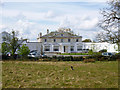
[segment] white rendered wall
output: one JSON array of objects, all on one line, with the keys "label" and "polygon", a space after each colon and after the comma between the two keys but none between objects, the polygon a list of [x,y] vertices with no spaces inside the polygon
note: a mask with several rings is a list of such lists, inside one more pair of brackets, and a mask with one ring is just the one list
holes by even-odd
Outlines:
[{"label": "white rendered wall", "polygon": [[107,52],[117,52],[117,45],[116,44],[112,44],[105,42],[103,43],[83,43],[83,49],[91,49],[96,52],[97,52],[103,49],[107,49]]}]

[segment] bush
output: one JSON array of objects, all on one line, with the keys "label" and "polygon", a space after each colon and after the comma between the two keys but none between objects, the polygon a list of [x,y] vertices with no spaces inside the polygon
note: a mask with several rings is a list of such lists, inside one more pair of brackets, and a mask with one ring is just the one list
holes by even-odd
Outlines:
[{"label": "bush", "polygon": [[84,62],[87,63],[91,62],[94,63],[96,61],[93,59],[85,59]]},{"label": "bush", "polygon": [[62,56],[56,57],[58,56],[53,56],[52,58],[48,57],[47,58],[43,58],[43,61],[83,61],[85,59],[82,57],[76,57],[68,56],[66,57]]},{"label": "bush", "polygon": [[2,60],[6,60],[9,59],[9,56],[5,55],[2,55]]},{"label": "bush", "polygon": [[98,52],[104,53],[102,52],[107,52],[107,49],[103,49]]},{"label": "bush", "polygon": [[117,61],[115,60],[120,59],[120,54],[115,55],[111,56],[104,56],[97,54],[99,55],[92,55],[85,58],[88,59],[95,59],[97,61]]}]

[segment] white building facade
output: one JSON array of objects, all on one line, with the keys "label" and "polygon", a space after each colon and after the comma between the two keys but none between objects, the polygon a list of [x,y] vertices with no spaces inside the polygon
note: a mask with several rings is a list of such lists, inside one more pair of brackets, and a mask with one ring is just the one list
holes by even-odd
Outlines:
[{"label": "white building facade", "polygon": [[75,53],[80,52],[82,52],[82,36],[80,36],[73,34],[71,30],[69,29],[59,29],[58,31],[50,32],[49,34],[49,30],[47,30],[47,34],[42,36],[42,33],[40,33],[38,38],[37,38],[39,43],[40,41],[42,44],[42,48],[44,53],[68,53],[77,52]]},{"label": "white building facade", "polygon": [[90,42],[84,43],[83,41],[82,45],[83,43],[83,49],[87,49],[92,50],[95,52],[99,52],[101,50],[106,49],[108,53],[109,52],[113,52],[118,53],[118,46],[115,44],[111,44],[106,42],[98,43],[94,43]]}]

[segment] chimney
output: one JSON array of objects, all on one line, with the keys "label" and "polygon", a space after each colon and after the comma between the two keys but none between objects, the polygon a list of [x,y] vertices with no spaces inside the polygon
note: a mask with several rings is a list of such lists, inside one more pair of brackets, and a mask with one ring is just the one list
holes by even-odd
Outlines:
[{"label": "chimney", "polygon": [[47,29],[47,35],[49,33],[49,29]]},{"label": "chimney", "polygon": [[39,36],[40,37],[42,37],[42,33],[40,31]]}]

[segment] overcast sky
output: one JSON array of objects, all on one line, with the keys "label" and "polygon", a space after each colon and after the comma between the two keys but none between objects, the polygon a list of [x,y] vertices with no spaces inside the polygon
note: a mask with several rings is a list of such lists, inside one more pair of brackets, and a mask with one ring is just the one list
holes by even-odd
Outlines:
[{"label": "overcast sky", "polygon": [[0,21],[3,20],[0,23],[0,32],[5,31],[11,32],[12,29],[20,31],[19,32],[19,36],[21,37],[30,39],[30,41],[37,41],[37,39],[36,39],[39,33],[42,32],[44,36],[45,33],[46,35],[46,29],[49,29],[50,31],[54,31],[61,27],[70,28],[74,31],[74,33],[81,35],[83,38],[83,39],[87,38],[94,39],[97,32],[101,30],[101,29],[97,27],[97,24],[99,20],[100,16],[100,9],[102,9],[107,6],[106,1],[107,0],[49,0],[49,3],[48,0],[47,0],[43,2],[43,0],[29,0],[29,3],[28,0],[18,1],[20,0],[5,0],[0,3],[0,12],[0,16],[2,15],[1,19],[0,17]]}]

